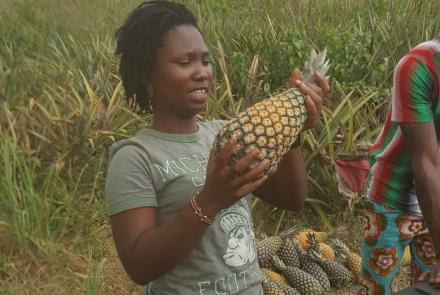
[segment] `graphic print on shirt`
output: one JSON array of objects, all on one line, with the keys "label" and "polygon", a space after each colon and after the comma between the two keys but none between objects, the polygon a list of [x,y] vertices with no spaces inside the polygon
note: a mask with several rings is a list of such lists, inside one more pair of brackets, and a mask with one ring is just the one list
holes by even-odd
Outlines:
[{"label": "graphic print on shirt", "polygon": [[166,182],[174,178],[183,175],[192,175],[191,180],[194,187],[200,187],[204,185],[206,177],[204,173],[199,173],[206,171],[208,160],[208,156],[206,153],[200,152],[181,157],[176,158],[171,160],[167,160],[162,163],[162,165],[154,164],[155,169],[161,174],[162,182]]},{"label": "graphic print on shirt", "polygon": [[249,212],[247,211],[248,205],[246,199],[241,199],[241,200],[223,211],[220,216],[220,224],[227,237],[227,243],[226,252],[223,256],[224,263],[231,267],[240,267],[253,262],[256,256],[254,245],[255,235],[252,229]]}]

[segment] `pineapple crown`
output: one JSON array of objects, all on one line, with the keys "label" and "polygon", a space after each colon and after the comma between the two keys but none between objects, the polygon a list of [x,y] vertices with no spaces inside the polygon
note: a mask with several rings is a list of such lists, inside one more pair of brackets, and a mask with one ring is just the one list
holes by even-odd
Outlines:
[{"label": "pineapple crown", "polygon": [[295,226],[293,226],[281,232],[279,235],[282,239],[289,238],[293,233],[297,231],[297,227]]},{"label": "pineapple crown", "polygon": [[309,233],[307,233],[307,241],[309,244],[311,248],[316,249],[318,246],[319,248],[319,242],[317,238],[316,237],[315,233],[311,232]]},{"label": "pineapple crown", "polygon": [[285,263],[278,257],[278,255],[274,254],[276,255],[272,255],[271,258],[272,262],[275,267],[276,268],[281,271],[283,271],[286,267]]},{"label": "pineapple crown", "polygon": [[308,253],[309,253],[309,257],[313,260],[319,262],[325,261],[326,260],[319,251],[318,249],[318,251],[313,249],[310,249]]},{"label": "pineapple crown", "polygon": [[313,48],[312,48],[310,53],[309,58],[304,65],[304,69],[302,73],[304,80],[310,82],[315,82],[314,76],[314,72],[317,71],[327,80],[330,78],[326,75],[329,69],[329,59],[326,60],[327,48],[325,47],[320,53]]},{"label": "pineapple crown", "polygon": [[345,260],[347,254],[350,250],[346,244],[341,241],[342,240],[335,238],[337,239],[332,239],[331,243],[330,243],[335,250],[339,260]]}]

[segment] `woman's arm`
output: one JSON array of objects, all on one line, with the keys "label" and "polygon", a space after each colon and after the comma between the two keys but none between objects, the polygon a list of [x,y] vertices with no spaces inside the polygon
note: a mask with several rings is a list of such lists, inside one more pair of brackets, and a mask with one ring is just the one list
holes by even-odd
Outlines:
[{"label": "woman's arm", "polygon": [[[399,123],[407,146],[409,150],[415,181],[417,197],[423,216],[428,226],[434,245],[438,257],[440,257],[440,161],[439,146],[433,121],[426,123]],[[435,269],[436,275],[432,275],[432,283],[440,283],[440,267],[437,265]]]}]

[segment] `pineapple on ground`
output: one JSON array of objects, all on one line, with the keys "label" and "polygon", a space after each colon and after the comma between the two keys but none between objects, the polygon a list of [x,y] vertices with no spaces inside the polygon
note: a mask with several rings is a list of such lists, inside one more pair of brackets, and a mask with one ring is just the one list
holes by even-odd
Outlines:
[{"label": "pineapple on ground", "polygon": [[329,234],[325,232],[318,232],[311,229],[303,229],[294,233],[293,237],[292,238],[296,240],[302,247],[304,250],[308,250],[309,246],[308,239],[308,235],[313,233],[315,237],[319,242],[324,243],[327,241]]},{"label": "pineapple on ground", "polygon": [[334,260],[328,260],[324,258],[318,251],[310,250],[310,257],[317,262],[320,266],[326,273],[332,287],[338,288],[342,288],[347,286],[351,282],[353,278],[353,274],[346,267],[340,263]]},{"label": "pineapple on ground", "polygon": [[284,238],[282,245],[280,247],[277,252],[278,257],[280,257],[282,261],[283,261],[285,265],[290,266],[300,267],[300,258],[297,250],[298,246],[296,246],[294,241],[290,238],[286,237],[288,238]]},{"label": "pineapple on ground", "polygon": [[264,235],[263,239],[256,242],[257,257],[260,267],[264,268],[268,268],[271,269],[272,267],[271,260],[272,262],[272,255],[276,254],[282,243],[282,239],[278,236],[274,236],[268,237]]},{"label": "pineapple on ground", "polygon": [[263,292],[266,295],[302,295],[297,290],[286,284],[283,284],[269,278],[265,277],[264,277],[262,282]]},{"label": "pineapple on ground", "polygon": [[286,266],[278,256],[274,255],[273,258],[273,265],[281,271],[283,275],[288,281],[291,286],[296,289],[302,294],[306,294],[315,295],[322,294],[323,291],[321,285],[313,276],[306,272],[296,267],[290,266]]},{"label": "pineapple on ground", "polygon": [[261,268],[261,270],[263,273],[263,275],[269,279],[276,281],[283,284],[288,284],[287,280],[280,274],[272,270],[265,268]]},{"label": "pineapple on ground", "polygon": [[335,258],[335,254],[333,249],[327,244],[320,242],[319,242],[314,233],[309,233],[307,236],[308,247],[307,250],[311,249],[320,252],[324,258],[330,260],[334,260]]},{"label": "pineapple on ground", "polygon": [[275,282],[282,291],[283,289],[284,294],[289,295],[301,295],[301,293],[296,289],[287,284],[283,284],[275,281]]},{"label": "pineapple on ground", "polygon": [[350,250],[347,245],[340,240],[335,238],[332,242],[332,244],[336,250],[337,253],[340,258],[345,264],[348,268],[353,274],[356,282],[360,284],[361,264],[361,258],[357,253],[350,251]]},{"label": "pineapple on ground", "polygon": [[[213,145],[215,153],[218,155],[226,142],[233,138],[237,141],[230,162],[230,164],[241,158],[253,148],[257,148],[260,152],[259,156],[250,166],[251,169],[265,159],[269,160],[269,166],[265,173],[275,167],[296,140],[307,118],[307,111],[304,101],[304,96],[298,88],[291,88],[277,95],[259,102],[240,113],[237,117],[232,119],[223,125],[216,137]],[[326,50],[318,54],[313,49],[309,59],[305,66],[305,73],[302,74],[306,81],[310,82],[314,82],[313,73],[318,70],[324,77],[329,67],[326,58]]]},{"label": "pineapple on ground", "polygon": [[263,277],[262,285],[263,291],[265,295],[286,295],[286,294],[283,290],[277,283],[277,282],[266,277]]},{"label": "pineapple on ground", "polygon": [[313,260],[308,252],[308,251],[303,250],[298,244],[296,244],[301,263],[301,269],[306,272],[313,276],[320,284],[322,288],[322,290],[326,292],[330,290],[331,288],[330,282],[327,275],[324,271],[319,265],[318,263]]}]

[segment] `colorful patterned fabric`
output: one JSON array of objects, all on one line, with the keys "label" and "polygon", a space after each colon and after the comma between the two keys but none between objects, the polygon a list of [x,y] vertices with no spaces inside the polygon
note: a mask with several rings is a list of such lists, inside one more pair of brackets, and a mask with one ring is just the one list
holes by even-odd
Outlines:
[{"label": "colorful patterned fabric", "polygon": [[358,289],[358,295],[374,295],[391,294],[396,291],[396,281],[400,263],[405,248],[409,244],[411,255],[411,281],[413,284],[422,272],[432,267],[433,264],[437,262],[433,243],[428,231],[427,225],[423,218],[418,216],[410,215],[402,211],[393,209],[385,205],[367,201],[366,204],[364,220],[364,239],[362,245],[362,273],[361,283]]},{"label": "colorful patterned fabric", "polygon": [[370,152],[369,161],[371,171],[369,176],[367,194],[368,198],[373,201],[386,204],[390,207],[421,216],[414,188],[414,179],[408,150],[398,123],[403,122],[427,122],[434,121],[437,130],[437,134],[439,138],[440,118],[439,87],[440,82],[440,38],[420,44],[399,61],[394,73],[394,86],[392,98],[392,106],[388,112],[383,129],[376,140]]}]

